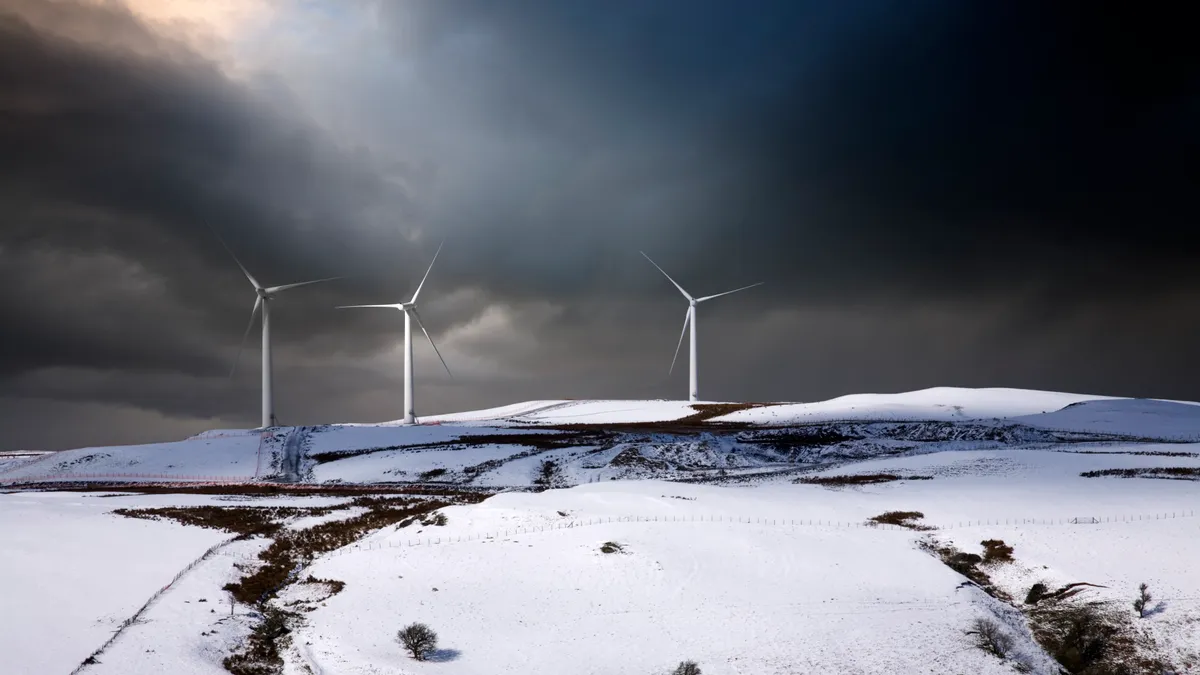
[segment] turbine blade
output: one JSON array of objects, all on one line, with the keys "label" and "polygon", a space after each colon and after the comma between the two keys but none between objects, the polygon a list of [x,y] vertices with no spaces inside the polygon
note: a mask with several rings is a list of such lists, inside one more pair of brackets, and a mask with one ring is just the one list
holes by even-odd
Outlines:
[{"label": "turbine blade", "polygon": [[339,279],[343,277],[333,277],[331,278],[326,278],[310,281],[301,282],[290,284],[277,286],[265,289],[268,294],[272,294],[293,288],[318,283]]},{"label": "turbine blade", "polygon": [[335,306],[340,309],[345,308],[383,308],[402,309],[402,304],[365,304],[363,305]]},{"label": "turbine blade", "polygon": [[744,290],[762,285],[766,282],[761,282],[729,291],[713,295],[703,297],[696,300],[698,303]]},{"label": "turbine blade", "polygon": [[214,237],[218,240],[231,256],[244,274],[256,289],[262,289],[262,287],[239,260],[232,250],[210,225],[209,230],[213,233]]},{"label": "turbine blade", "polygon": [[423,324],[414,306],[408,311],[411,311],[415,320],[429,341],[435,352],[449,375],[453,380],[453,375],[433,340]]},{"label": "turbine blade", "polygon": [[663,274],[668,278],[668,280],[690,301],[694,299],[677,283],[659,266],[643,252],[639,251],[643,256]]},{"label": "turbine blade", "polygon": [[685,314],[685,320],[679,341],[677,345],[677,349],[673,358],[669,371],[669,375],[673,373],[673,368],[681,348],[683,339],[687,331],[687,330],[691,316],[691,309],[689,306],[689,310]]},{"label": "turbine blade", "polygon": [[256,297],[251,316],[239,348],[229,375],[230,379],[233,377],[246,341],[262,302],[262,297]]},{"label": "turbine blade", "polygon": [[420,283],[409,304],[415,304],[422,288],[429,275],[441,249],[444,244],[444,240],[439,246],[432,260],[430,265]]}]

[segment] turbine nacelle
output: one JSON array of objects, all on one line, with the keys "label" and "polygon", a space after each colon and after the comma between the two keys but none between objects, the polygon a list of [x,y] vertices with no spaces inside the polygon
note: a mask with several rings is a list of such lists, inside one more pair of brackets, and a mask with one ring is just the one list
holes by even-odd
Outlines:
[{"label": "turbine nacelle", "polygon": [[688,334],[689,326],[691,330],[691,345],[689,359],[689,399],[693,401],[698,400],[697,373],[696,332],[695,324],[698,304],[706,301],[761,285],[766,282],[761,282],[713,295],[695,298],[688,293],[658,265],[643,252],[640,253],[663,274],[679,291],[687,300],[689,305],[677,347],[669,369],[669,374],[673,373],[673,369],[681,349],[684,337]]},{"label": "turbine nacelle", "polygon": [[255,290],[256,297],[249,322],[245,331],[229,375],[231,379],[235,372],[247,338],[253,326],[257,314],[262,310],[262,428],[274,426],[275,418],[273,407],[271,354],[267,302],[277,293],[293,288],[337,279],[342,277],[326,278],[271,287],[263,287],[240,261],[230,248],[214,229],[209,227],[214,236],[228,252]]},{"label": "turbine nacelle", "polygon": [[338,306],[337,309],[348,308],[385,308],[401,310],[405,315],[405,379],[404,383],[405,397],[405,423],[410,424],[415,423],[415,415],[413,408],[412,341],[410,320],[415,321],[431,345],[449,376],[453,379],[453,375],[421,319],[416,306],[419,294],[432,269],[434,263],[442,247],[440,244],[430,265],[411,299],[404,303]]}]

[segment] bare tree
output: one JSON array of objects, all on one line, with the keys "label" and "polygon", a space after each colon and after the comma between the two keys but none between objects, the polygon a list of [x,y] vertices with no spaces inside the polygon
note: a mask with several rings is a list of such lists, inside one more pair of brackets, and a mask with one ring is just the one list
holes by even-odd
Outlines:
[{"label": "bare tree", "polygon": [[419,661],[424,661],[427,657],[437,646],[437,635],[430,627],[421,623],[413,623],[399,631],[397,636],[402,645],[409,651],[413,658]]},{"label": "bare tree", "polygon": [[1013,640],[1008,634],[1004,632],[996,621],[990,619],[978,618],[972,623],[972,630],[967,632],[967,635],[973,635],[976,646],[1002,659],[1006,658],[1013,645]]},{"label": "bare tree", "polygon": [[1144,618],[1150,602],[1152,598],[1148,591],[1148,587],[1146,583],[1139,584],[1139,595],[1133,603],[1133,607],[1139,614],[1139,618]]},{"label": "bare tree", "polygon": [[672,673],[672,675],[701,675],[701,671],[697,663],[689,660],[689,661],[682,661]]}]

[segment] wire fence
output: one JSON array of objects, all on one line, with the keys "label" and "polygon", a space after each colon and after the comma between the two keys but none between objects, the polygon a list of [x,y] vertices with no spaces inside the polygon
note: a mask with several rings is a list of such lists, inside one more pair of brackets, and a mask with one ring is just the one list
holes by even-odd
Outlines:
[{"label": "wire fence", "polygon": [[[795,528],[800,527],[815,527],[839,529],[913,530],[903,526],[865,521],[846,521],[819,519],[795,519],[701,515],[679,516],[617,516],[575,520],[538,526],[514,528],[480,533],[469,533],[440,537],[430,536],[412,539],[355,543],[331,552],[327,556],[337,556],[358,551],[390,549],[479,541],[492,541],[514,536],[616,523],[723,523]],[[1195,510],[1166,513],[1102,517],[1082,517],[1051,519],[1034,519],[1022,518],[967,520],[932,526],[933,530],[939,531],[986,526],[1041,526],[1140,522],[1195,517]]]},{"label": "wire fence", "polygon": [[83,661],[70,675],[76,675],[84,670],[89,666],[98,663],[98,657],[104,653],[129,627],[136,624],[142,616],[146,612],[176,583],[197,566],[219,551],[235,541],[238,537],[233,537],[211,547],[181,570],[164,586],[153,594],[134,614],[122,622],[110,638]]}]

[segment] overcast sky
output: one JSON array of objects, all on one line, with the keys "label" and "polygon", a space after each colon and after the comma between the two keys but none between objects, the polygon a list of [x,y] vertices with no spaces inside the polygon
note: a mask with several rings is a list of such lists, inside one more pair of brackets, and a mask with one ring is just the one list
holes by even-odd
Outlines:
[{"label": "overcast sky", "polygon": [[1200,83],[1186,9],[1105,16],[1099,3],[990,2],[870,0],[748,2],[361,0],[6,0],[0,17],[0,448],[56,448],[177,438],[212,427],[250,427],[258,424],[259,356],[256,327],[232,381],[228,376],[255,294],[209,228],[217,230],[261,282],[272,285],[338,275],[347,279],[285,292],[272,304],[277,413],[282,424],[390,420],[402,416],[402,314],[387,310],[334,310],[338,304],[399,302],[408,299],[440,241],[446,244],[422,295],[422,316],[456,376],[450,380],[425,342],[416,344],[418,416],[544,398],[683,398],[687,368],[667,374],[687,304],[637,251],[644,250],[695,296],[763,281],[765,285],[700,307],[700,395],[706,400],[819,400],[849,393],[905,391],[933,386],[995,386],[1200,400],[1200,251],[1194,231],[1200,224]]}]

